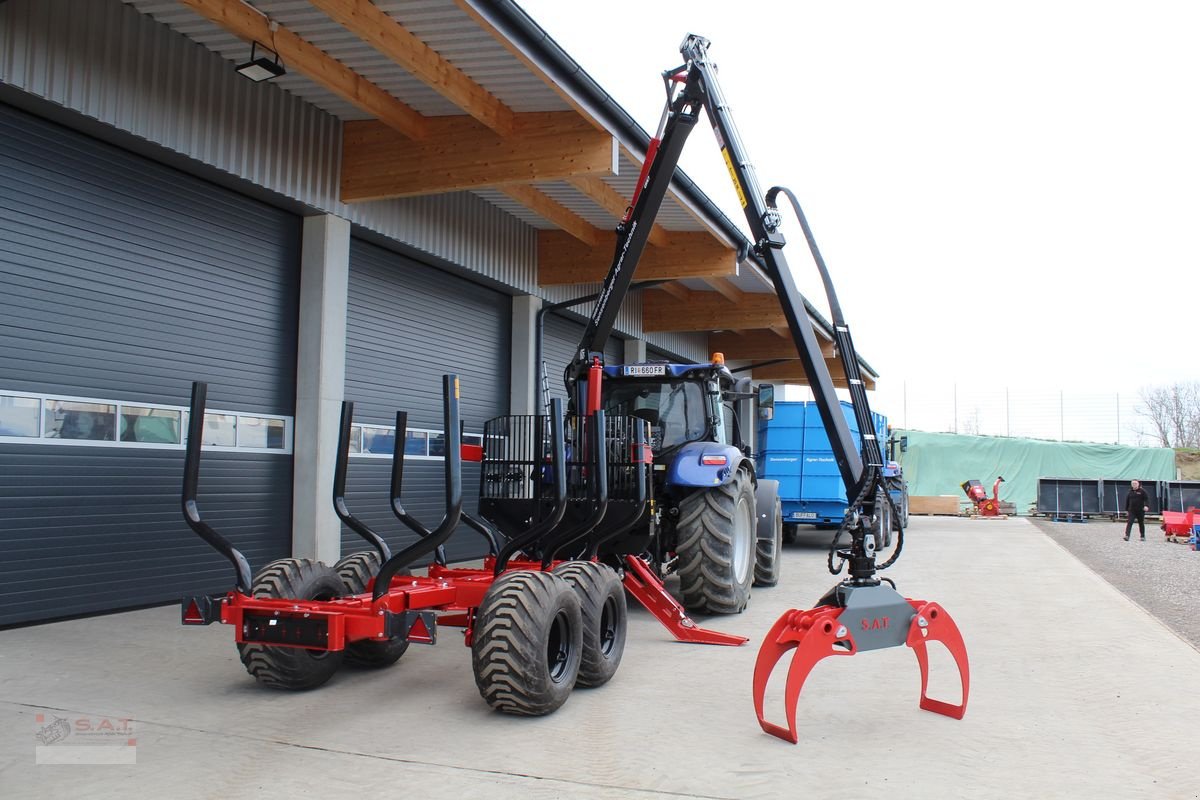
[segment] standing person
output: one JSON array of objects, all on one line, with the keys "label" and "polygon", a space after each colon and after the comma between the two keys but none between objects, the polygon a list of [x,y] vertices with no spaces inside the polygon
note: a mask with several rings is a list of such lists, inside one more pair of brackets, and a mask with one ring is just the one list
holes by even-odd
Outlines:
[{"label": "standing person", "polygon": [[1144,518],[1145,512],[1149,505],[1149,499],[1145,490],[1141,488],[1139,480],[1133,480],[1126,501],[1127,523],[1124,538],[1125,542],[1129,540],[1133,524],[1136,518],[1141,536],[1141,541],[1145,541],[1145,529]]}]

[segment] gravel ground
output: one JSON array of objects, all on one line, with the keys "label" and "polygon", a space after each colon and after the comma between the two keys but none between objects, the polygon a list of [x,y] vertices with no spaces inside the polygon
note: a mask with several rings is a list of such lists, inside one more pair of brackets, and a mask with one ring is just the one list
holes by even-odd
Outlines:
[{"label": "gravel ground", "polygon": [[1129,542],[1123,540],[1124,524],[1094,519],[1084,524],[1055,522],[1040,518],[1029,518],[1035,525],[1090,568],[1196,648],[1200,650],[1200,554],[1187,546],[1166,541],[1157,520],[1147,520],[1147,541],[1141,542],[1135,525]]}]

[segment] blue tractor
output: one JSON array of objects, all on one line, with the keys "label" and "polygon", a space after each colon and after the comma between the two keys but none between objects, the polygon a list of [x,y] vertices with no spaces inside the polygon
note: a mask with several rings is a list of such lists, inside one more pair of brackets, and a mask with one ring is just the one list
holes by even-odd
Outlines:
[{"label": "blue tractor", "polygon": [[638,417],[649,422],[654,467],[652,512],[643,524],[609,546],[647,554],[662,576],[677,573],[685,607],[711,613],[738,613],[746,607],[751,587],[777,585],[783,532],[777,481],[759,479],[736,408],[737,401],[750,399],[749,379],[736,380],[717,353],[709,364],[675,364],[655,362],[603,367],[600,405],[606,414]]}]

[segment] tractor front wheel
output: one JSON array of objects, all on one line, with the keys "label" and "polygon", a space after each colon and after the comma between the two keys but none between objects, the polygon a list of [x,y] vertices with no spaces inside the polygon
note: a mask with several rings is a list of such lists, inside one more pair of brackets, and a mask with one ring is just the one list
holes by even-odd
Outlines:
[{"label": "tractor front wheel", "polygon": [[[346,664],[366,668],[380,668],[392,665],[406,652],[410,642],[399,637],[386,640],[362,640],[346,644],[344,660]],[[334,571],[342,582],[345,595],[358,595],[366,593],[371,580],[378,574],[383,561],[378,552],[373,550],[357,552],[346,556],[335,564]]]},{"label": "tractor front wheel", "polygon": [[676,528],[676,549],[683,602],[688,609],[700,612],[731,614],[743,611],[748,602],[755,561],[755,499],[750,474],[740,469],[729,483],[693,493],[679,504],[679,517]]},{"label": "tractor front wheel", "polygon": [[[341,665],[344,651],[334,651],[272,646],[254,643],[237,644],[240,657],[247,670],[258,682],[271,687],[292,690],[312,689],[325,683]],[[323,563],[303,558],[288,558],[271,562],[258,573],[252,585],[252,596],[277,599],[330,600],[344,594],[343,583],[334,571]]]},{"label": "tractor front wheel", "polygon": [[503,574],[492,583],[477,611],[472,644],[473,671],[480,694],[492,708],[507,713],[530,716],[550,714],[565,702],[576,682],[581,663],[583,627],[579,598],[576,592],[563,578],[548,572],[519,570]]}]

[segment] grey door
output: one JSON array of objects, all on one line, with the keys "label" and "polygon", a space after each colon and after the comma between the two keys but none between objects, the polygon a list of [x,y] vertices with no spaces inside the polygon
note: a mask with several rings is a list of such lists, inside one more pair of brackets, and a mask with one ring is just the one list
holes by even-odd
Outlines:
[{"label": "grey door", "polygon": [[[545,317],[543,335],[542,357],[545,367],[550,397],[566,398],[566,390],[563,379],[564,369],[572,360],[585,330],[584,324],[554,313],[547,313]],[[609,337],[604,347],[605,360],[606,366],[619,365],[623,362],[624,352],[623,341],[615,335]],[[542,402],[541,386],[537,388],[538,403]]]},{"label": "grey door", "polygon": [[[511,301],[508,296],[425,265],[357,238],[351,244],[345,397],[355,403],[355,421],[363,427],[363,449],[379,451],[350,458],[347,500],[353,512],[382,534],[395,549],[415,540],[415,535],[400,525],[388,510],[392,445],[385,428],[394,426],[396,410],[407,410],[409,431],[402,498],[405,509],[430,529],[440,521],[444,510],[442,443],[442,375],[453,372],[459,376],[461,387],[460,412],[468,434],[481,434],[485,420],[508,413],[511,327]],[[459,559],[480,556],[486,551],[481,536],[462,526],[447,544],[450,557]],[[474,464],[464,465],[465,508],[472,513],[477,509],[479,470]],[[342,553],[365,549],[362,540],[349,531],[343,531]]]},{"label": "grey door", "polygon": [[[183,457],[169,419],[137,420],[151,405],[186,406],[192,379],[210,381],[209,407],[235,413],[292,415],[294,400],[300,226],[298,217],[6,106],[0,109],[0,625],[167,602],[194,592],[228,589],[233,570],[185,526],[178,506]],[[207,518],[245,552],[255,568],[290,551],[291,457],[282,452],[239,452],[237,448],[209,455],[202,466],[201,498]],[[31,402],[39,403],[41,418],[22,424]],[[4,419],[24,425],[5,428]]]}]

